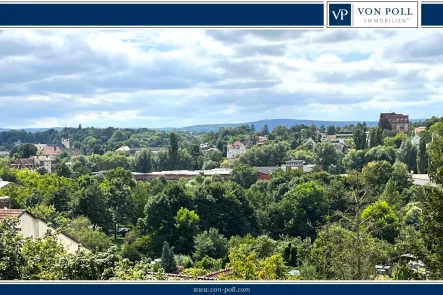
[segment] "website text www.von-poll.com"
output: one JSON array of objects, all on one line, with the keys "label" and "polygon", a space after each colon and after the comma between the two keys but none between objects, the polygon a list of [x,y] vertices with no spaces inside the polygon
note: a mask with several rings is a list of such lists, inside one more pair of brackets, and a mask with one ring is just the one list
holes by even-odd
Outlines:
[{"label": "website text www.von-poll.com", "polygon": [[251,289],[250,288],[246,288],[228,287],[223,287],[225,288],[220,287],[218,288],[194,288],[194,292],[197,293],[221,293],[225,294],[230,293],[247,293],[251,292]]}]

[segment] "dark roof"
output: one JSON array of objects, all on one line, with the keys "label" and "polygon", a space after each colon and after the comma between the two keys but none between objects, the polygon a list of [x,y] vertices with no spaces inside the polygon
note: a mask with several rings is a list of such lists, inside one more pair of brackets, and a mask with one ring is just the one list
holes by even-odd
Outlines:
[{"label": "dark roof", "polygon": [[270,173],[271,175],[272,171],[274,171],[278,169],[282,169],[281,166],[274,166],[270,167],[254,167],[257,171],[257,172],[269,175]]}]

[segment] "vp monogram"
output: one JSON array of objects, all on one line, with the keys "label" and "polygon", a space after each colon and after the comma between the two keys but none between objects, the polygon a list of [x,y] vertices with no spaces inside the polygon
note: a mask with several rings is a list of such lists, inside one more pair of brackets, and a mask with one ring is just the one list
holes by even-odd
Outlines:
[{"label": "vp monogram", "polygon": [[334,11],[332,11],[333,14],[335,19],[338,20],[340,18],[341,22],[342,20],[343,22],[344,16],[348,15],[348,10],[346,9],[339,9],[338,12]]}]

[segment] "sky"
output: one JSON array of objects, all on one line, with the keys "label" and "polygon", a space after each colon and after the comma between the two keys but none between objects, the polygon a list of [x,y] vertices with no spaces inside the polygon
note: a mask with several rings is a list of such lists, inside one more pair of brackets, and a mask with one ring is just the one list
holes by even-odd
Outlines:
[{"label": "sky", "polygon": [[200,124],[237,123],[268,119],[302,119],[344,121],[377,121],[381,112],[393,112],[409,114],[410,118],[419,119],[443,115],[443,31],[435,29],[417,30],[253,30],[154,29],[109,30],[89,29],[9,29],[0,31],[0,128],[41,128],[70,126],[121,127],[181,127]]}]

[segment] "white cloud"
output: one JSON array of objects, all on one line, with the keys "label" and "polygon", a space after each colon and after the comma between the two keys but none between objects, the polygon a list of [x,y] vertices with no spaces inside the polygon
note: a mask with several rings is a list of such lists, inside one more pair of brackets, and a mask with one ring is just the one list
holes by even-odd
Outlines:
[{"label": "white cloud", "polygon": [[391,110],[408,113],[413,119],[437,115],[443,107],[443,54],[440,49],[443,44],[442,30],[393,31],[353,30],[278,31],[171,29],[97,30],[93,29],[27,30],[0,30],[0,128],[15,126],[51,127],[61,125],[129,126],[170,127],[196,124],[236,122],[270,118],[304,118],[328,120],[377,120],[379,112]]}]

